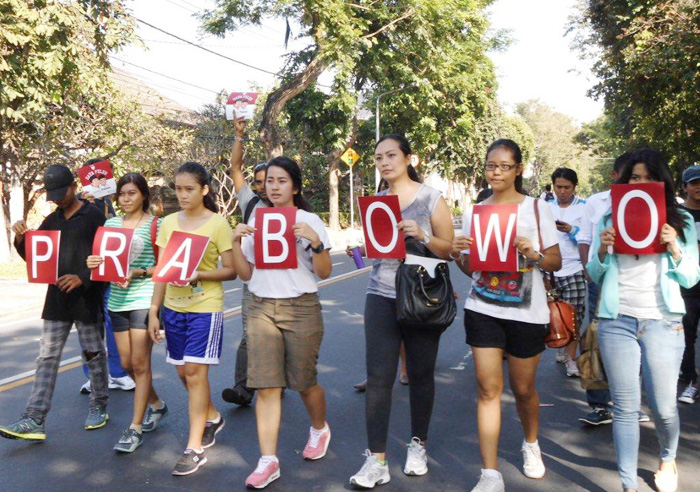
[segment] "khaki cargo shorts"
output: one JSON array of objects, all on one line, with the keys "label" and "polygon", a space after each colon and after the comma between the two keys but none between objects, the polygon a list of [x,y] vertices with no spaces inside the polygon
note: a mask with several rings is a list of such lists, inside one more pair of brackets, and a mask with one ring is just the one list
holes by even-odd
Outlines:
[{"label": "khaki cargo shorts", "polygon": [[248,310],[248,324],[247,339],[248,361],[247,386],[253,388],[287,388],[297,391],[305,391],[317,384],[317,371],[316,366],[324,330],[320,301],[317,293],[308,293],[292,299],[279,299],[261,298],[252,294]]}]

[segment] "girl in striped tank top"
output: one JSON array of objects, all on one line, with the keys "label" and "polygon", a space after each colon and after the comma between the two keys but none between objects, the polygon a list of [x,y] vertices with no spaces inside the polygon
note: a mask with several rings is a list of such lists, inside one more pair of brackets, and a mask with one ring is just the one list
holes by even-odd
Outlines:
[{"label": "girl in striped tank top", "polygon": [[[154,288],[150,278],[155,268],[156,260],[154,245],[161,219],[149,214],[149,190],[145,178],[137,173],[127,173],[117,183],[118,204],[124,215],[111,218],[106,221],[105,226],[130,229],[134,230],[131,248],[129,274],[121,283],[111,283],[111,293],[108,300],[109,315],[113,321],[113,328],[122,366],[135,381],[134,408],[132,423],[113,448],[119,452],[133,452],[143,443],[142,433],[153,431],[162,417],[167,413],[167,406],[158,397],[152,385],[151,358],[152,342],[148,334],[148,315]],[[92,255],[87,258],[88,268],[97,268],[103,261],[103,257]]]}]

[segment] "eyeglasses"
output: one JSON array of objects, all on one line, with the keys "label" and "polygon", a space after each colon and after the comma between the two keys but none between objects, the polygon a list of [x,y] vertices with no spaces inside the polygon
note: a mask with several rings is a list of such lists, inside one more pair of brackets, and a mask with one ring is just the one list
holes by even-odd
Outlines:
[{"label": "eyeglasses", "polygon": [[519,165],[517,164],[505,164],[503,163],[499,164],[487,163],[485,166],[485,170],[488,171],[494,171],[497,167],[502,171],[506,172],[511,170],[517,167]]}]

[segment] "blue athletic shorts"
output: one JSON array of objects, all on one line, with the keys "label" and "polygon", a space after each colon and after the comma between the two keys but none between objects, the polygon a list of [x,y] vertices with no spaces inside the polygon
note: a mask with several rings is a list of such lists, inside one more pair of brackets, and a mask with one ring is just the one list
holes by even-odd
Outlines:
[{"label": "blue athletic shorts", "polygon": [[166,344],[166,362],[176,365],[182,365],[186,362],[213,365],[219,364],[222,346],[223,324],[223,312],[203,313],[182,313],[163,307],[162,320],[165,328]]}]

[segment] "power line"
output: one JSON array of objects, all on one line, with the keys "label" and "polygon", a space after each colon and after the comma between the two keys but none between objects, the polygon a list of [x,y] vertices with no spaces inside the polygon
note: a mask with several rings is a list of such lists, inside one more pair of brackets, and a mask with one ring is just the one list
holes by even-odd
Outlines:
[{"label": "power line", "polygon": [[220,92],[206,88],[187,82],[181,80],[155,71],[120,59],[113,55],[112,58],[120,62],[134,67],[160,76],[180,83],[200,89],[206,91],[211,92],[218,95]]},{"label": "power line", "polygon": [[197,13],[197,11],[195,10],[190,9],[179,4],[171,0],[165,0],[166,2],[178,7],[189,12],[193,13]]},{"label": "power line", "polygon": [[[217,44],[202,44],[202,46],[214,48],[237,49],[265,48],[280,48],[283,46],[282,43],[277,44],[259,45],[239,45]],[[162,44],[184,45],[188,44],[183,42],[175,41],[171,41],[154,39],[140,38],[144,41]]]}]

